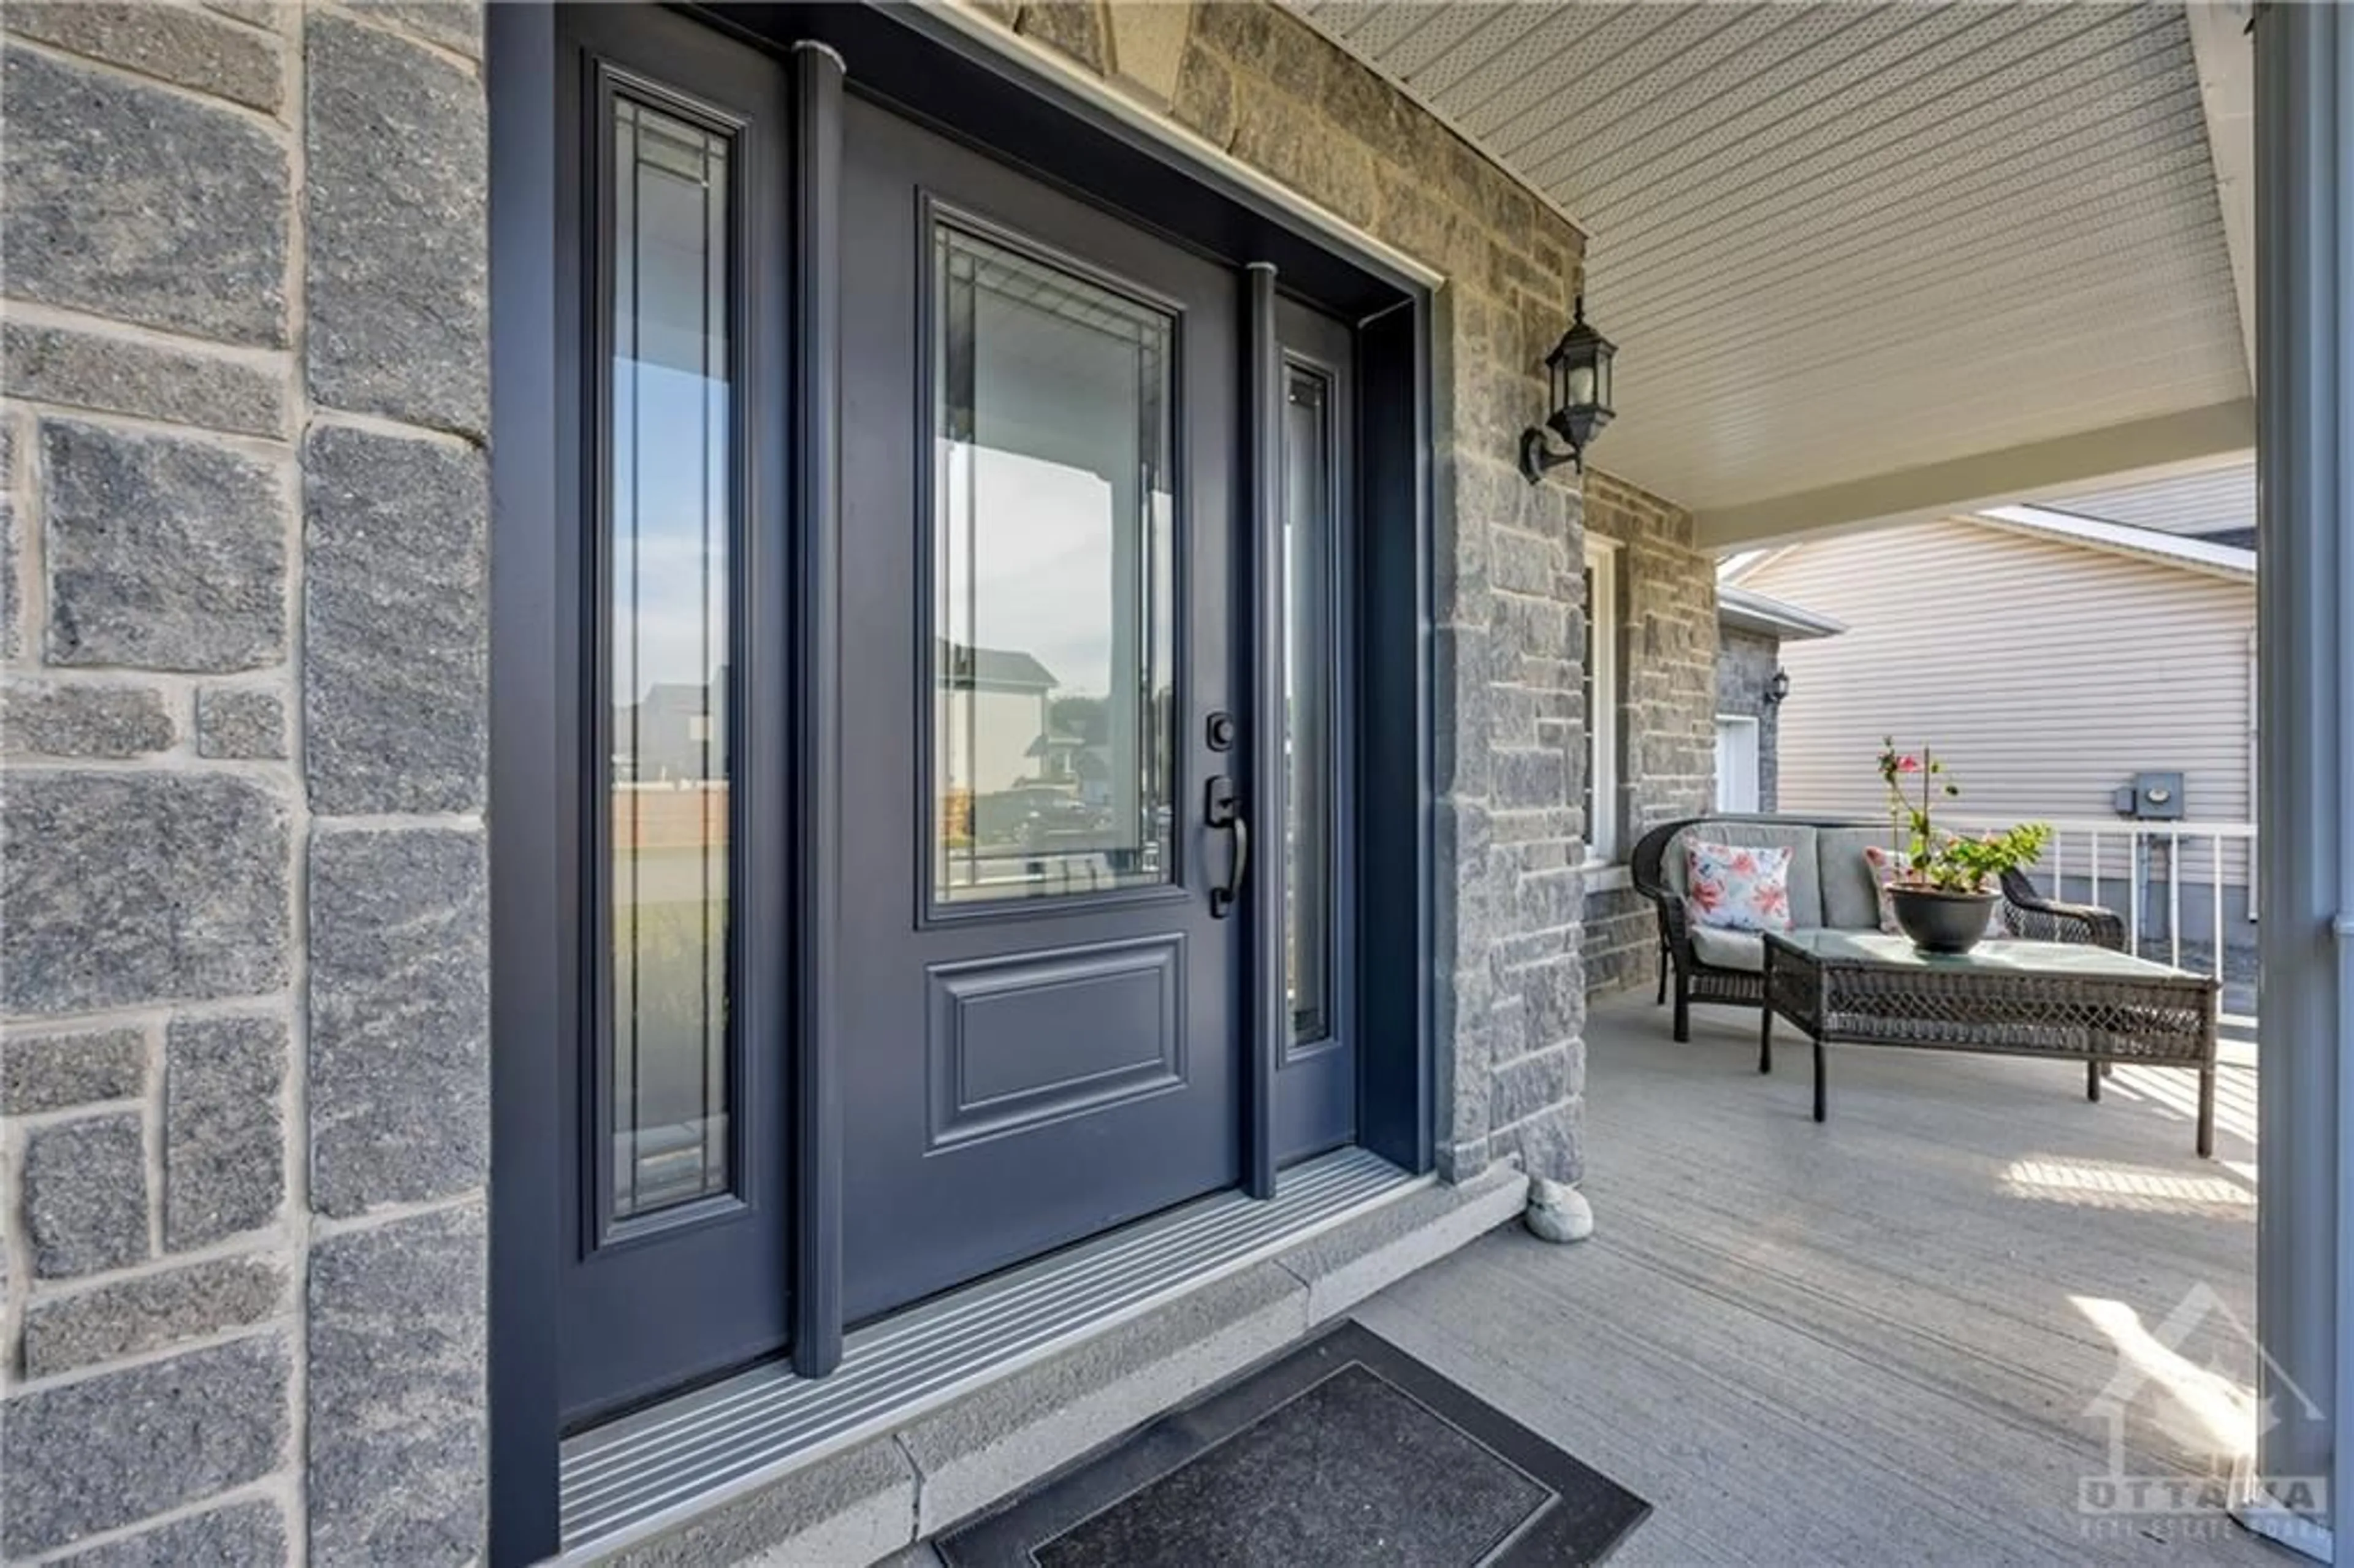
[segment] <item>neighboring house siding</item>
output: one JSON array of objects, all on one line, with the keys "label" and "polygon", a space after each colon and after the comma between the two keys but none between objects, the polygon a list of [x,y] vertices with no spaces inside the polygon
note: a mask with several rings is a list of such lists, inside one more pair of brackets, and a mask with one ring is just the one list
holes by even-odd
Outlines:
[{"label": "neighboring house siding", "polygon": [[[1963,789],[1957,815],[2112,821],[2111,792],[2138,770],[2182,770],[2190,821],[2251,821],[2253,584],[1970,522],[1946,521],[1808,543],[1759,565],[1742,584],[1847,622],[1843,636],[1784,647],[1794,689],[1780,715],[1780,807],[1793,812],[1879,816],[1885,809],[1873,762],[1884,735],[1908,748],[1934,746]],[[2104,853],[2105,903],[2128,870],[2121,836]],[[2227,901],[2244,917],[2244,856],[2226,854]],[[2203,842],[2184,864],[2202,910],[2211,874]],[[2081,859],[2069,869],[2072,893],[2083,894]]]},{"label": "neighboring house siding", "polygon": [[[1619,842],[1598,850],[1600,858],[1622,868],[1638,837],[1657,822],[1707,811],[1713,803],[1718,629],[1713,561],[1693,546],[1693,523],[1689,513],[1603,472],[1586,478],[1586,526],[1621,544],[1618,587]],[[1605,885],[1587,894],[1585,902],[1584,953],[1588,993],[1649,984],[1656,978],[1657,934],[1652,907],[1627,885]]]}]

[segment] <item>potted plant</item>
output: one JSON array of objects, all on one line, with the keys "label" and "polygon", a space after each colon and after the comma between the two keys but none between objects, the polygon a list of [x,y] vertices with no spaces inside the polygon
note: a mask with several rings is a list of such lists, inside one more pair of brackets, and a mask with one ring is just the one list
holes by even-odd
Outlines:
[{"label": "potted plant", "polygon": [[1933,821],[1934,802],[1961,793],[1928,747],[1916,756],[1897,751],[1893,737],[1884,740],[1878,766],[1888,792],[1898,868],[1887,885],[1890,905],[1899,928],[1924,952],[1949,954],[1967,953],[1988,931],[2004,872],[2034,863],[2051,836],[2047,823],[2027,823],[1974,835],[1938,831]]}]

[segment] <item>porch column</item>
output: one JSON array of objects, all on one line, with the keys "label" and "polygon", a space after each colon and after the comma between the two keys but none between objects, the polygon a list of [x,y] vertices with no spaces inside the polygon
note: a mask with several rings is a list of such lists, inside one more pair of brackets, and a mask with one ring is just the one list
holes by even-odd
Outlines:
[{"label": "porch column", "polygon": [[[2324,1561],[2332,1561],[2333,1516],[2354,1486],[2354,1454],[2337,1436],[2354,1422],[2354,1357],[2337,1351],[2354,1328],[2354,1203],[2341,1190],[2349,1171],[2340,1153],[2354,1142],[2354,547],[2345,537],[2354,506],[2354,14],[2331,5],[2271,4],[2257,14],[2255,113],[2259,531],[2261,1046],[2258,1400],[2276,1422],[2259,1435],[2257,1470],[2274,1507],[2257,1497],[2242,1514],[2249,1525]],[[2327,1481],[2327,1492],[2299,1492],[2299,1480]]]}]

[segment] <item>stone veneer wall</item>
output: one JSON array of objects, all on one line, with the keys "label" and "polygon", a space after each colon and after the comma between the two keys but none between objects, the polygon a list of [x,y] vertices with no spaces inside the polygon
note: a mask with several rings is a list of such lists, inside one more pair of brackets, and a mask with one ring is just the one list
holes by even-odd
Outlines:
[{"label": "stone veneer wall", "polygon": [[486,147],[479,16],[470,5],[417,3],[302,10],[224,0],[210,9],[148,4],[11,4],[0,80],[5,319],[0,340],[5,781],[0,868],[0,1156],[8,1200],[0,1206],[0,1558],[111,1563],[456,1562],[480,1553],[483,1528],[487,984],[485,798],[487,520]]},{"label": "stone veneer wall", "polygon": [[[1659,822],[1706,811],[1713,805],[1718,630],[1713,558],[1695,547],[1690,514],[1603,471],[1586,480],[1585,521],[1596,534],[1618,541],[1619,817],[1621,838],[1611,857],[1623,863],[1641,832]],[[1589,993],[1650,984],[1657,980],[1657,926],[1651,906],[1624,885],[1589,892],[1584,906],[1586,980]]]},{"label": "stone veneer wall", "polygon": [[1720,647],[1716,668],[1715,713],[1753,716],[1759,720],[1759,808],[1767,813],[1778,810],[1778,705],[1766,700],[1767,688],[1780,662],[1778,639],[1761,633],[1719,626]]},{"label": "stone veneer wall", "polygon": [[[5,1375],[0,1556],[54,1557],[96,1542],[144,1561],[457,1562],[480,1552],[483,1514],[483,1183],[486,1176],[484,122],[478,16],[470,7],[394,0],[300,12],[222,0],[216,6],[12,5],[5,82],[7,751],[5,971]],[[1439,1165],[1454,1180],[1510,1156],[1547,1179],[1580,1174],[1583,1054],[1580,489],[1564,476],[1532,488],[1513,470],[1517,434],[1543,407],[1541,365],[1579,283],[1582,236],[1403,95],[1271,5],[1062,4],[997,13],[1152,110],[1445,274],[1435,317]],[[1631,595],[1648,603],[1644,562],[1681,557],[1670,509],[1596,479],[1611,524],[1633,530]],[[1711,657],[1665,603],[1628,623],[1637,708],[1674,705],[1642,662]],[[1689,758],[1629,737],[1659,780]]]}]

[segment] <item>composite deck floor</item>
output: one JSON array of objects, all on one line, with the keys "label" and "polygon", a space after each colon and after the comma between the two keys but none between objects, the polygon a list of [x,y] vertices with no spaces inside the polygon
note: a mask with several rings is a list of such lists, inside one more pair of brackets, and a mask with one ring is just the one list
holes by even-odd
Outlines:
[{"label": "composite deck floor", "polygon": [[1830,1122],[1811,1123],[1805,1043],[1785,1028],[1775,1076],[1756,1075],[1755,1013],[1701,1007],[1685,1046],[1645,995],[1597,1003],[1588,1028],[1588,1192],[1599,1223],[1589,1243],[1553,1248],[1511,1226],[1398,1284],[1358,1309],[1359,1319],[1647,1498],[1656,1508],[1613,1564],[2251,1563],[2300,1561],[2211,1514],[2115,1520],[2079,1510],[2084,1478],[2213,1474],[2253,1433],[2254,1220],[2254,1072],[2243,1065],[2221,1073],[2216,1160],[2192,1153],[2192,1074],[2122,1068],[2093,1106],[2078,1065],[1860,1047],[1832,1048]]}]

